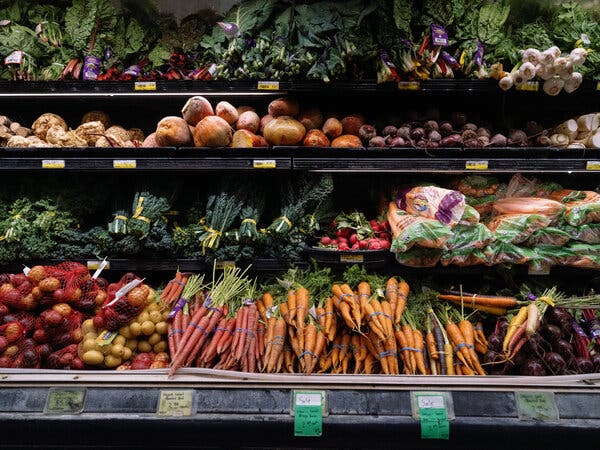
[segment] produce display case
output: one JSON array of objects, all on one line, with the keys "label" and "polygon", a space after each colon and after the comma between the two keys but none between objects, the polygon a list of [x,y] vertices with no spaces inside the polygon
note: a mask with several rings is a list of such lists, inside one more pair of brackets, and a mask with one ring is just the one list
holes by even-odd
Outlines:
[{"label": "produce display case", "polygon": [[[218,370],[185,368],[169,379],[166,369],[124,372],[103,370],[67,371],[16,369],[0,369],[0,427],[7,432],[0,443],[1,448],[136,448],[149,445],[224,448],[396,448],[401,445],[419,448],[472,448],[483,445],[496,449],[526,445],[530,448],[554,448],[597,441],[600,436],[600,374],[533,377],[513,376],[462,377],[428,376],[257,374]],[[332,174],[345,185],[376,183],[380,177],[445,179],[456,174],[489,174],[506,176],[521,173],[563,180],[574,188],[594,190],[600,185],[600,149],[514,148],[382,148],[342,149],[275,146],[249,149],[168,147],[152,148],[86,148],[34,149],[0,148],[0,172],[7,176],[51,178],[89,185],[89,189],[101,189],[98,179],[125,191],[142,181],[151,186],[152,176],[188,186],[205,176],[234,179],[240,176],[272,177],[276,182],[307,172]],[[451,111],[457,104],[469,110],[488,113],[505,126],[529,116],[552,122],[597,109],[600,94],[597,83],[587,80],[574,94],[545,97],[539,83],[528,90],[502,92],[494,80],[452,79],[378,83],[374,80],[321,82],[311,81],[56,81],[0,82],[0,109],[22,123],[31,123],[42,110],[55,112],[74,124],[89,109],[106,110],[117,120],[149,131],[163,115],[178,115],[184,100],[193,95],[265,107],[272,99],[289,94],[308,104],[336,104],[338,110],[358,110],[371,116],[424,105]],[[442,279],[451,284],[486,279],[552,280],[559,285],[600,289],[597,271],[557,266],[542,274],[533,274],[526,266],[410,268],[398,265],[391,254],[361,257],[360,252],[336,253],[308,248],[294,266],[309,267],[312,259],[337,267],[360,263],[380,274]],[[112,258],[107,269],[111,279],[131,271],[160,283],[174,270],[211,273],[212,265],[197,259]],[[295,437],[297,393],[319,394],[323,411],[315,421],[323,427],[319,437]],[[436,431],[449,425],[449,442],[421,434],[428,423],[418,402],[422,393],[444,400],[444,418],[434,418]],[[258,257],[250,262],[253,274],[278,273],[288,269],[290,261]],[[2,272],[20,272],[24,263],[56,264],[61,260],[15,261],[2,266]],[[80,261],[93,271],[101,264],[95,257]],[[356,185],[349,191],[364,201]],[[218,270],[231,262],[217,261]]]}]

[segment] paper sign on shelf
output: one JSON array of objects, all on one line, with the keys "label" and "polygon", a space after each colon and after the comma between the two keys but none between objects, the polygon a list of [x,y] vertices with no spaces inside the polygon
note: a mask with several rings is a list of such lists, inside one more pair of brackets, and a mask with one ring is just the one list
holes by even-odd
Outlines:
[{"label": "paper sign on shelf", "polygon": [[78,414],[82,412],[84,404],[86,392],[86,388],[76,388],[51,388],[49,389],[44,410],[44,414],[64,414],[62,415]]},{"label": "paper sign on shelf", "polygon": [[156,82],[152,81],[148,81],[144,82],[135,82],[134,85],[134,90],[137,91],[155,91],[157,90],[157,86]]},{"label": "paper sign on shelf", "polygon": [[293,391],[293,397],[292,412],[294,416],[294,436],[307,437],[317,437],[322,435],[322,418],[325,414],[326,410],[326,395],[324,391]]},{"label": "paper sign on shelf", "polygon": [[280,89],[280,85],[278,81],[258,81],[257,88],[259,90],[263,90],[276,91]]},{"label": "paper sign on shelf", "polygon": [[191,416],[192,412],[194,394],[194,390],[161,390],[160,393],[157,411],[157,415],[165,417],[174,417]]},{"label": "paper sign on shelf", "polygon": [[559,419],[558,410],[555,403],[553,392],[519,391],[515,392],[518,412],[520,420],[556,421]]}]

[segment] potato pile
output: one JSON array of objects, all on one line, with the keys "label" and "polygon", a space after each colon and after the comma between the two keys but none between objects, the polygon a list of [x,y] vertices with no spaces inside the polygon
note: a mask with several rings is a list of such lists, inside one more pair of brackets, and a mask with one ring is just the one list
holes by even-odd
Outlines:
[{"label": "potato pile", "polygon": [[91,111],[84,115],[79,126],[75,129],[70,129],[63,118],[53,113],[44,113],[34,121],[31,129],[22,127],[4,116],[0,116],[0,141],[7,147],[31,147],[35,148],[52,147],[131,147],[140,146],[145,137],[143,132],[136,128],[127,130],[119,125],[111,125],[110,117],[104,112],[100,111]]},{"label": "potato pile", "polygon": [[180,116],[168,116],[159,121],[155,132],[149,135],[144,142],[143,147],[161,147],[165,146],[226,147],[241,148],[275,146],[293,146],[297,145],[325,147],[362,147],[363,143],[359,137],[359,130],[364,121],[363,117],[354,115],[345,117],[340,120],[334,117],[325,118],[320,110],[315,108],[301,109],[297,100],[290,97],[277,98],[269,104],[267,113],[261,117],[253,107],[247,106],[236,107],[225,101],[219,102],[214,108],[208,100],[201,96],[193,96],[184,105]]},{"label": "potato pile", "polygon": [[[167,352],[167,321],[168,312],[162,312],[159,304],[150,299],[147,305],[137,317],[127,325],[122,327],[117,332],[101,331],[95,328],[92,318],[84,321],[82,327],[84,337],[79,349],[80,357],[87,366],[114,369],[129,361],[137,353],[151,353],[157,355]],[[168,355],[165,362],[168,364]],[[158,359],[165,359],[164,356]]]}]

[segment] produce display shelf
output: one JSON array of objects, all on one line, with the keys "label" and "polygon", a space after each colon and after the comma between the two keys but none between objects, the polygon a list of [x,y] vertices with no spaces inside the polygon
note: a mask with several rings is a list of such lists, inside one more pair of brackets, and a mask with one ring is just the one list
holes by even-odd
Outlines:
[{"label": "produce display shelf", "polygon": [[83,171],[131,170],[162,171],[274,170],[286,170],[336,172],[415,172],[428,173],[435,172],[454,173],[477,172],[546,172],[550,173],[593,172],[600,170],[600,149],[513,148],[497,149],[472,149],[450,148],[426,149],[386,148],[340,149],[295,147],[282,147],[242,149],[222,148],[100,148],[51,148],[36,149],[0,148],[0,171],[55,169]]},{"label": "produce display shelf", "polygon": [[[168,381],[165,370],[139,371],[129,373],[22,371],[18,374],[11,370],[0,371],[0,425],[4,431],[3,448],[26,446],[31,448],[43,442],[45,448],[87,446],[138,448],[141,433],[147,443],[176,445],[180,448],[215,446],[220,448],[257,447],[266,448],[373,447],[373,436],[377,436],[377,448],[398,448],[399,442],[404,446],[423,448],[472,448],[486,439],[486,448],[504,448],[526,442],[528,448],[551,448],[596,440],[600,434],[600,394],[591,376],[533,377],[478,377],[465,380],[460,377],[414,377],[302,375],[264,375],[220,372],[202,369],[184,369],[180,375]],[[414,395],[424,392],[443,395],[447,402],[449,440],[421,440],[421,422],[415,415]],[[322,435],[317,437],[294,437],[293,397],[296,391],[319,391],[325,399],[322,421]],[[49,411],[47,404],[53,390],[84,390],[77,413]],[[189,391],[188,401],[189,413],[167,417],[161,415],[160,400],[171,391]],[[545,398],[549,407],[536,417],[524,413],[523,399],[535,400]],[[543,417],[550,409],[555,417]]]},{"label": "produce display shelf", "polygon": [[[116,95],[121,96],[137,95],[142,96],[188,96],[198,94],[209,96],[222,95],[260,95],[290,92],[299,93],[349,93],[353,94],[370,93],[386,93],[399,92],[411,94],[425,93],[458,95],[471,93],[497,95],[505,93],[498,86],[498,82],[490,79],[483,80],[471,79],[434,79],[426,80],[378,83],[373,79],[325,82],[321,81],[302,81],[252,80],[230,81],[161,80],[151,81],[85,81],[73,80],[51,81],[0,81],[0,97],[25,96],[87,96],[96,97]],[[574,94],[560,94],[560,98],[598,93],[598,83],[586,79]],[[545,95],[542,88],[543,81],[524,90],[509,90],[506,94],[534,94]]]}]

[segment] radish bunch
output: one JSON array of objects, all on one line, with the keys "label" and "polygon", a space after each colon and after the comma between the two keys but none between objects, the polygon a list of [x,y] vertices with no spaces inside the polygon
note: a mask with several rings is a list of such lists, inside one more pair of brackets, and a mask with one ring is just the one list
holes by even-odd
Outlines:
[{"label": "radish bunch", "polygon": [[380,221],[374,220],[366,221],[361,213],[354,213],[349,215],[340,215],[332,222],[331,227],[332,231],[331,235],[321,237],[319,241],[319,247],[335,249],[339,251],[380,250],[388,250],[391,245],[391,237],[389,223],[385,220]]}]

